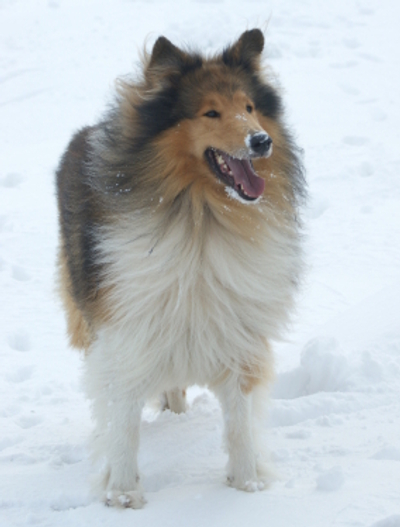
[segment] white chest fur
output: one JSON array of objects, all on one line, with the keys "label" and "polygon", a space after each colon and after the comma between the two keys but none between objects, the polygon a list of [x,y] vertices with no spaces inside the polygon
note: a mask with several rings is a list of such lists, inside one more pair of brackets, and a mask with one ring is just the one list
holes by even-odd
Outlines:
[{"label": "white chest fur", "polygon": [[92,350],[99,359],[109,361],[111,371],[129,383],[149,383],[155,391],[177,385],[184,386],[193,383],[205,384],[218,375],[223,368],[236,369],[258,360],[266,351],[266,340],[279,338],[282,327],[287,321],[299,267],[299,252],[295,230],[285,230],[283,234],[277,230],[265,229],[257,243],[237,237],[215,221],[209,223],[206,230],[190,236],[184,222],[176,221],[158,238],[153,236],[152,221],[144,222],[142,217],[133,215],[105,231],[99,246],[106,271],[105,280],[111,291],[109,299],[114,320],[101,328]]}]

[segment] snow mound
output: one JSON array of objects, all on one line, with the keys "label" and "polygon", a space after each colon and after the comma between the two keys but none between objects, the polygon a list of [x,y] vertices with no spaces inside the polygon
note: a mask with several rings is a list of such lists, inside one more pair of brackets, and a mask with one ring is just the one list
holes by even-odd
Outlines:
[{"label": "snow mound", "polygon": [[341,488],[345,482],[345,478],[341,467],[337,466],[323,472],[317,477],[316,482],[316,489],[320,491],[325,491],[330,492],[335,491]]},{"label": "snow mound", "polygon": [[392,446],[388,446],[383,448],[377,452],[372,456],[372,459],[381,460],[400,461],[400,448]]},{"label": "snow mound", "polygon": [[400,515],[396,514],[388,517],[377,522],[371,525],[371,527],[400,527]]},{"label": "snow mound", "polygon": [[353,372],[351,367],[345,356],[341,355],[338,342],[333,338],[316,338],[311,341],[305,346],[301,355],[300,364],[296,369],[279,375],[273,390],[273,397],[280,399],[292,399],[320,392],[328,392],[347,391],[349,387],[349,380]]}]

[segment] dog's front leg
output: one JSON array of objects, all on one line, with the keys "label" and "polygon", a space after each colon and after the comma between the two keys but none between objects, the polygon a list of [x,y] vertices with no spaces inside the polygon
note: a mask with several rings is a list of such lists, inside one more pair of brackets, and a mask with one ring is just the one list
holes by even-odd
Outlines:
[{"label": "dog's front leg", "polygon": [[142,402],[136,399],[130,394],[117,394],[108,405],[108,420],[106,433],[105,452],[107,463],[107,473],[104,481],[105,487],[105,503],[110,506],[114,506],[137,509],[142,507],[145,503],[140,481],[137,463],[137,457],[139,442]]},{"label": "dog's front leg", "polygon": [[253,412],[253,397],[258,395],[246,390],[246,380],[241,376],[232,373],[226,381],[214,389],[217,396],[220,400],[224,417],[225,431],[225,438],[229,457],[227,478],[228,484],[238,489],[249,491],[263,490],[271,479],[266,470],[257,448],[258,442],[254,436],[255,432]]},{"label": "dog's front leg", "polygon": [[110,366],[102,355],[92,352],[87,359],[87,366],[86,387],[88,396],[92,399],[92,409],[95,426],[93,437],[93,455],[104,467],[100,479],[96,484],[107,505],[128,508],[141,508],[145,503],[139,477],[137,461],[142,407],[144,398],[137,395],[139,390],[131,390],[125,383],[112,380],[119,377],[110,372]]}]

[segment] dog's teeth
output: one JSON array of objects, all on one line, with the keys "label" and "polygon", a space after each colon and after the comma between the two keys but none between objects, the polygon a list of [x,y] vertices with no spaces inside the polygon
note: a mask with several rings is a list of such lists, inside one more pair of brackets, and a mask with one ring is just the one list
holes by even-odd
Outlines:
[{"label": "dog's teeth", "polygon": [[245,196],[249,197],[248,196],[247,191],[246,193],[242,185],[240,184],[238,184],[238,189],[236,190]]}]

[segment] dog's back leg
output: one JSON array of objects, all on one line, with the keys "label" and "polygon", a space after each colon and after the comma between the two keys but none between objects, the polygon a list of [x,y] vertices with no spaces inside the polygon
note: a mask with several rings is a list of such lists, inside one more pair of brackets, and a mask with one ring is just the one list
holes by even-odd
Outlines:
[{"label": "dog's back leg", "polygon": [[186,390],[177,388],[171,390],[164,392],[164,400],[163,409],[169,409],[173,412],[178,414],[186,411]]}]

